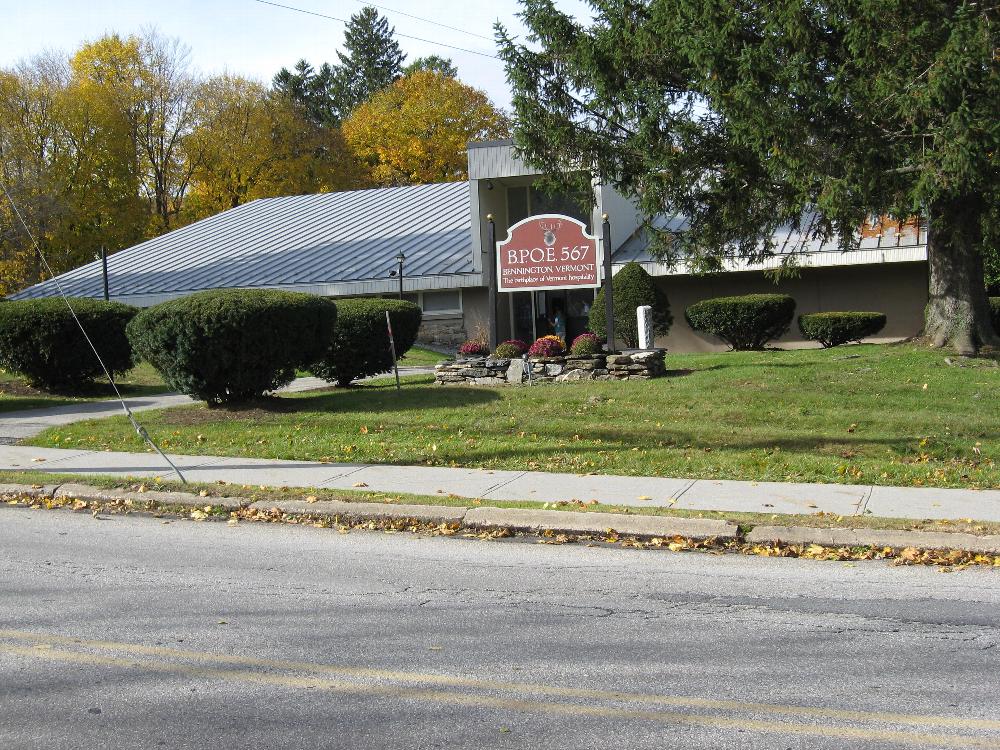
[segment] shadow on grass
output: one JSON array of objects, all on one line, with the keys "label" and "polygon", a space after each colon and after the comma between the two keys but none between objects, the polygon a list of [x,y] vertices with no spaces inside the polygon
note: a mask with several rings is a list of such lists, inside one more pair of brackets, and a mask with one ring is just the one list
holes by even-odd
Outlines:
[{"label": "shadow on grass", "polygon": [[220,418],[231,419],[263,419],[273,414],[367,412],[375,411],[382,412],[421,410],[432,408],[458,408],[486,404],[499,400],[501,395],[489,389],[452,387],[446,389],[436,386],[408,385],[398,392],[394,385],[380,385],[346,388],[334,388],[303,392],[290,397],[270,396],[249,402],[196,409],[185,408],[165,411],[161,422],[172,425],[188,425],[218,422]]}]

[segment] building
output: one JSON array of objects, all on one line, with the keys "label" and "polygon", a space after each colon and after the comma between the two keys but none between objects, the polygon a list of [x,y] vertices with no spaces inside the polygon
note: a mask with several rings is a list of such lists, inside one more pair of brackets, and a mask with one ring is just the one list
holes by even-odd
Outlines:
[{"label": "building", "polygon": [[[802,272],[776,286],[762,271],[781,262],[777,257],[757,266],[734,260],[720,273],[699,277],[683,266],[668,268],[652,259],[636,207],[608,185],[595,185],[595,206],[583,216],[577,204],[541,193],[532,186],[538,174],[517,158],[510,141],[469,144],[469,181],[256,200],[111,255],[108,259],[110,298],[140,307],[211,288],[280,288],[337,297],[399,294],[401,257],[403,296],[421,305],[425,315],[420,340],[451,347],[487,328],[489,267],[486,215],[494,216],[498,241],[506,236],[506,228],[533,214],[562,213],[599,228],[601,214],[609,214],[614,269],[630,261],[640,262],[666,291],[675,317],[670,334],[656,343],[673,351],[707,351],[725,347],[721,342],[690,330],[683,318],[683,309],[700,298],[779,290],[795,297],[799,313],[829,310],[877,310],[889,318],[880,340],[902,339],[920,333],[927,296],[926,233],[920,226],[878,226],[865,228],[858,251],[843,254],[835,243],[810,240],[806,232],[786,231],[775,239],[780,252],[797,251]],[[500,338],[532,339],[547,332],[547,322],[557,305],[566,313],[568,338],[585,330],[593,289],[500,293],[497,312]],[[93,262],[57,277],[70,296],[102,297],[101,262]],[[11,296],[15,299],[56,295],[57,285],[50,279]],[[658,216],[659,228],[684,229],[680,217]],[[778,344],[804,346],[795,327]]]}]

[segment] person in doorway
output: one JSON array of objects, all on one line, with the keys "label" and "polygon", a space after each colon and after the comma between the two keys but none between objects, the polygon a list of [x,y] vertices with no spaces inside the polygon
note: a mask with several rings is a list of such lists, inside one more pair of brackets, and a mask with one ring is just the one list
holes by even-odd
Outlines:
[{"label": "person in doorway", "polygon": [[566,342],[566,318],[561,300],[553,300],[551,324],[554,334]]}]

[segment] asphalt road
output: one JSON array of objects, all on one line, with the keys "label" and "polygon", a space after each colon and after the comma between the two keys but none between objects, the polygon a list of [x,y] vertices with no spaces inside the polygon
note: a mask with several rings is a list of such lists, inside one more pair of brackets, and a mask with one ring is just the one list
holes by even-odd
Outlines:
[{"label": "asphalt road", "polygon": [[1000,570],[974,570],[944,575],[934,569],[589,547],[422,537],[257,524],[178,521],[30,510],[0,506],[0,748],[791,748],[1000,747]]}]

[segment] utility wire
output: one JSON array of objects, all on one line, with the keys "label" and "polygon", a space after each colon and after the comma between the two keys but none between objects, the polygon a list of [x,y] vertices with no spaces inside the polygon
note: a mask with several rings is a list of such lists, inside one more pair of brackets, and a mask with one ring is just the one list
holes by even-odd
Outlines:
[{"label": "utility wire", "polygon": [[58,278],[53,271],[32,232],[28,226],[4,181],[0,179],[0,187],[14,211],[21,225],[31,241],[33,246],[45,269],[58,289],[60,296],[68,308],[73,318],[98,361],[114,392],[121,405],[126,416],[138,435],[160,455],[177,475],[182,483],[186,483],[186,479],[178,468],[163,452],[153,440],[145,429],[137,420],[122,396],[113,378],[75,311]]},{"label": "utility wire", "polygon": [[[499,60],[497,56],[479,51],[474,50],[427,39],[397,32],[395,35],[399,37],[418,41],[438,46],[492,59]],[[258,3],[293,11],[346,24],[350,21],[338,17],[304,9],[282,4],[268,0],[252,0]]]},{"label": "utility wire", "polygon": [[377,8],[389,12],[443,28],[447,29],[492,42],[493,38],[463,29],[445,24],[382,5],[370,2],[367,0],[354,0],[356,3]]}]

